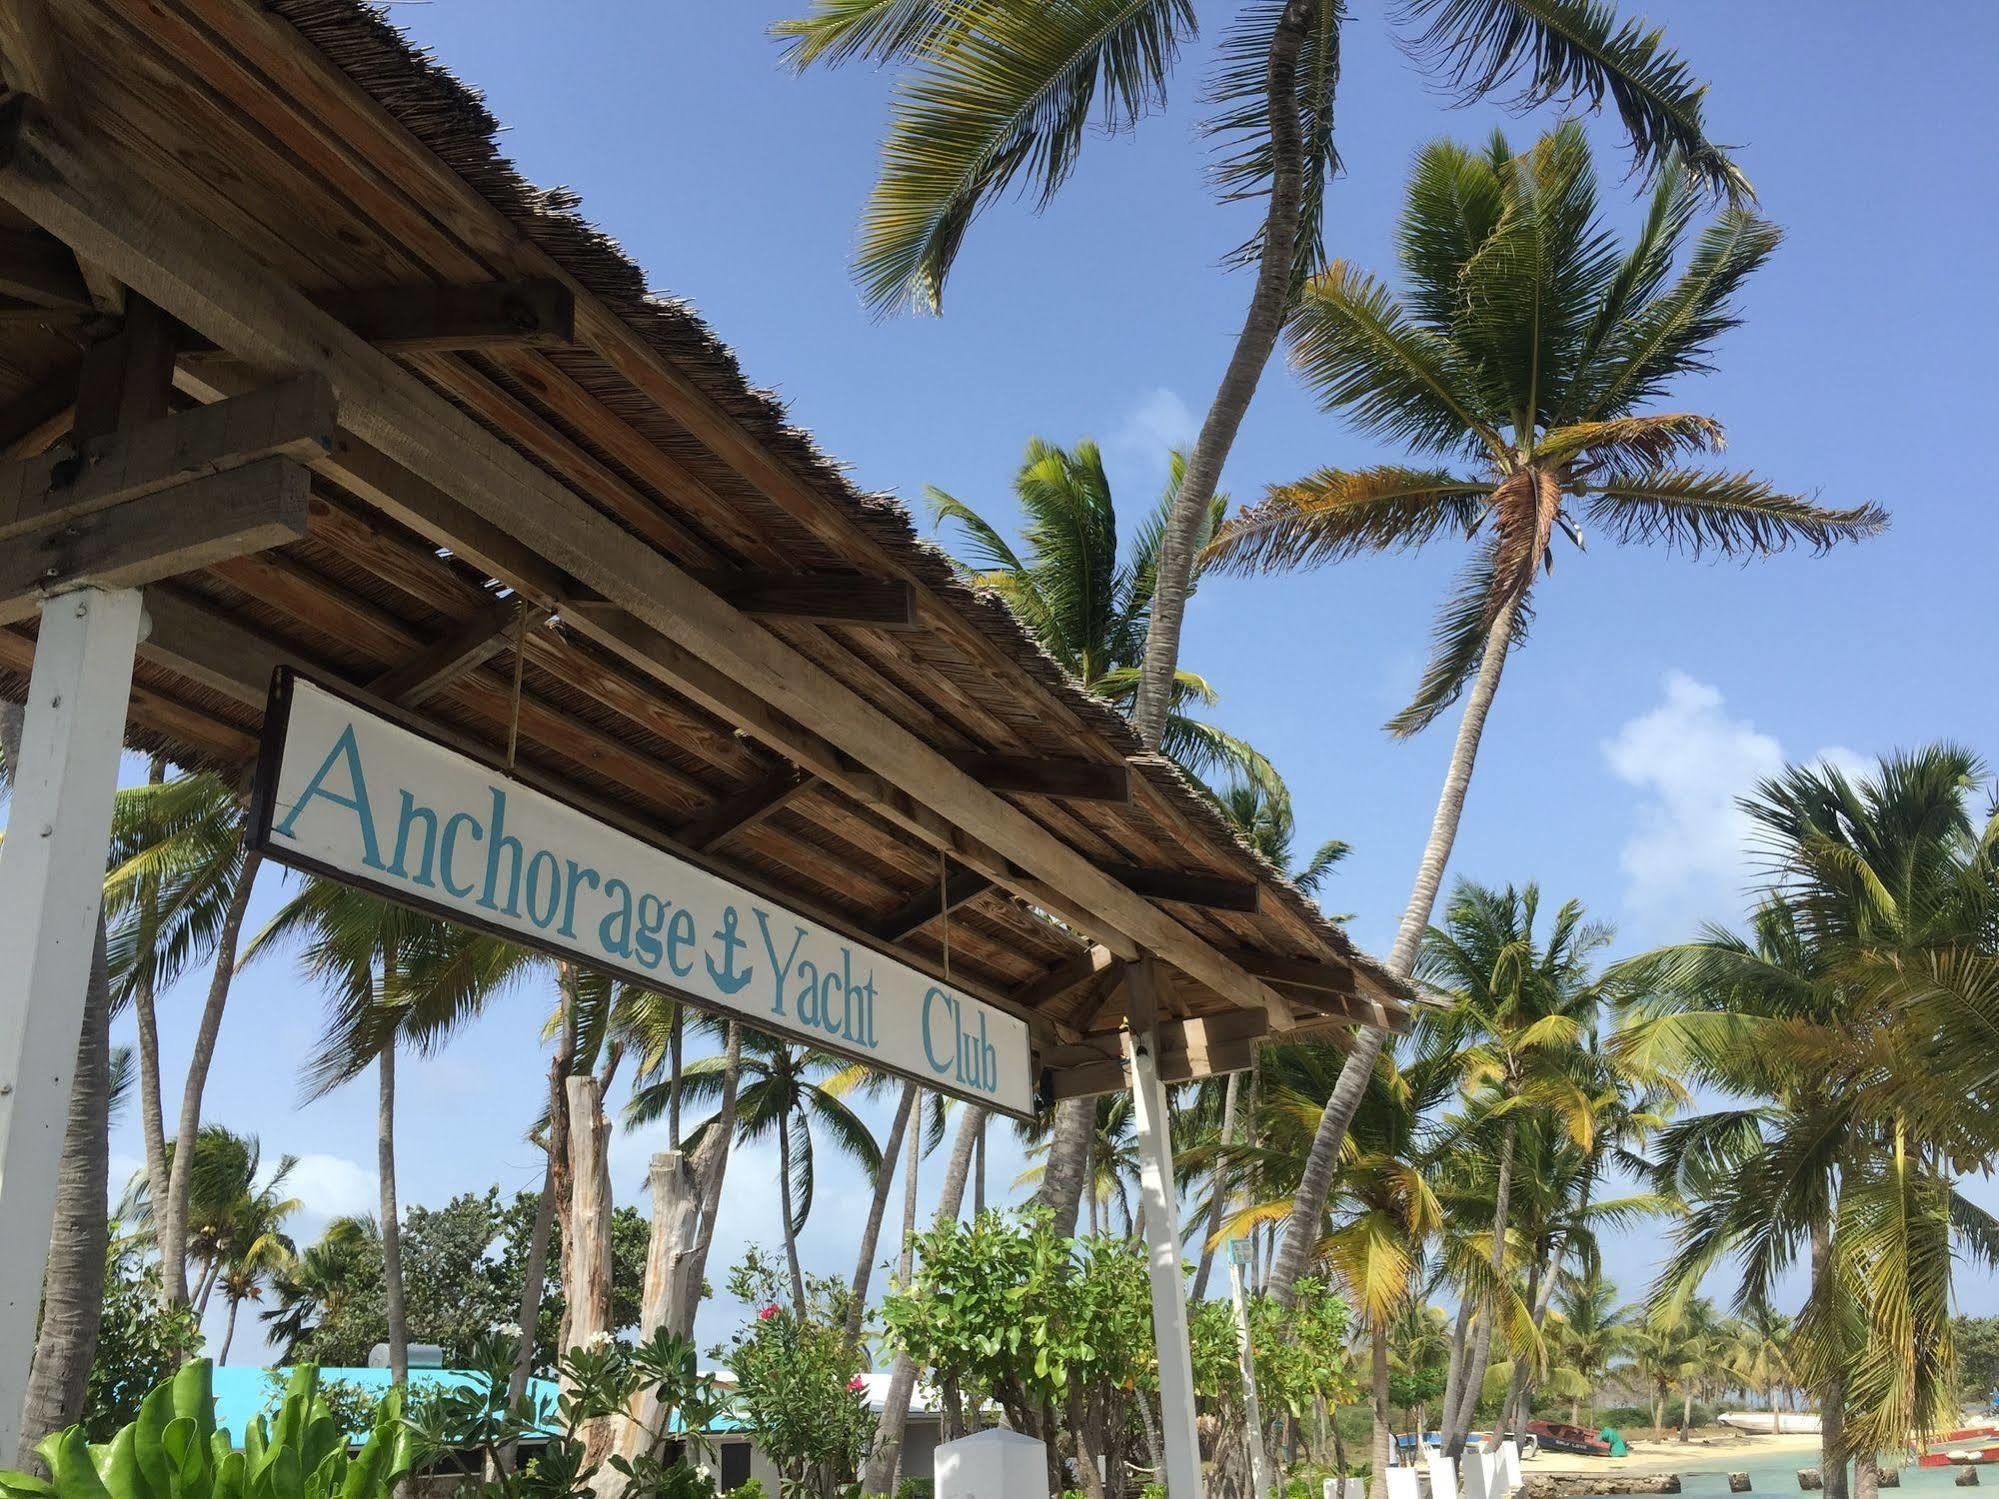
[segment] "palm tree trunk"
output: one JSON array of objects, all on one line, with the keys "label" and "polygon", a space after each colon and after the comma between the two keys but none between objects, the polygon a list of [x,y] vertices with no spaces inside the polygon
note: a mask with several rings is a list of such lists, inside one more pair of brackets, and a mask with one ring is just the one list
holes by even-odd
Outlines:
[{"label": "palm tree trunk", "polygon": [[1301,49],[1319,10],[1320,0],[1289,0],[1273,33],[1267,60],[1267,100],[1272,172],[1257,279],[1238,340],[1188,460],[1159,549],[1155,592],[1132,722],[1148,749],[1160,747],[1178,663],[1185,607],[1192,588],[1196,544],[1235,439],[1296,296],[1295,262],[1304,190],[1303,144],[1296,101],[1296,71]]},{"label": "palm tree trunk", "polygon": [[[1489,630],[1477,677],[1468,697],[1429,838],[1386,968],[1402,980],[1411,974],[1456,837],[1485,724],[1501,678],[1521,600],[1517,596],[1503,605]],[[1295,1198],[1268,1292],[1282,1307],[1293,1305],[1295,1283],[1307,1267],[1344,1139],[1387,1038],[1387,1032],[1372,1027],[1361,1029],[1324,1108]]]},{"label": "palm tree trunk", "polygon": [[854,1274],[845,1332],[849,1346],[859,1342],[863,1324],[870,1280],[897,1162],[919,1091],[917,1084],[905,1082],[882,1154],[882,1164],[877,1172]]},{"label": "palm tree trunk", "polygon": [[1455,1321],[1446,1374],[1446,1384],[1439,1416],[1440,1440],[1448,1444],[1451,1433],[1452,1417],[1460,1402],[1468,1357],[1473,1311],[1473,1297],[1467,1288],[1460,1297]]},{"label": "palm tree trunk", "polygon": [[[1844,1431],[1845,1381],[1844,1365],[1834,1359],[1832,1376],[1819,1393],[1821,1414],[1821,1470],[1825,1499],[1849,1499],[1848,1470]],[[1809,1294],[1811,1298],[1834,1294],[1826,1279],[1831,1273],[1832,1227],[1829,1221],[1812,1227],[1810,1258],[1811,1284]]]},{"label": "palm tree trunk", "polygon": [[401,1259],[394,1134],[395,1088],[395,1043],[393,1037],[381,1047],[379,1056],[378,1137],[377,1141],[381,1239],[389,1366],[393,1383],[404,1386],[408,1378],[408,1336]]},{"label": "palm tree trunk", "polygon": [[1690,1380],[1683,1393],[1683,1414],[1679,1439],[1682,1444],[1690,1442],[1694,1397],[1692,1382]]},{"label": "palm tree trunk", "polygon": [[1074,1236],[1088,1165],[1088,1157],[1096,1120],[1095,1099],[1077,1098],[1058,1101],[1051,1120],[1049,1148],[1035,1202],[1051,1214],[1051,1226],[1059,1237]]},{"label": "palm tree trunk", "polygon": [[674,1311],[674,1320],[669,1324],[679,1336],[691,1338],[707,1259],[712,1245],[735,1129],[741,1071],[742,1027],[733,1021],[727,1026],[723,1062],[721,1094],[715,1118],[692,1164],[701,1187],[701,1217],[684,1282],[686,1299]]},{"label": "palm tree trunk", "polygon": [[[1490,1356],[1499,1307],[1496,1296],[1488,1304],[1485,1315],[1480,1318],[1458,1408],[1446,1439],[1446,1449],[1454,1458],[1461,1453],[1479,1402]],[[1505,1283],[1505,1244],[1510,1215],[1510,1201],[1517,1122],[1510,1116],[1503,1130],[1496,1177],[1491,1267],[1496,1285]]]},{"label": "palm tree trunk", "polygon": [[248,851],[218,932],[209,989],[197,1028],[182,1097],[179,1120],[164,1211],[156,1211],[156,1232],[160,1249],[162,1273],[162,1303],[168,1306],[186,1304],[189,1299],[186,1278],[187,1214],[194,1154],[193,1144],[199,1133],[203,1094],[234,972],[241,931],[261,857]]},{"label": "palm tree trunk", "polygon": [[51,1239],[42,1290],[41,1316],[23,1408],[18,1465],[35,1465],[34,1443],[83,1419],[89,1376],[102,1323],[107,1251],[106,1199],[108,1183],[109,989],[103,920],[99,917],[68,1106]]},{"label": "palm tree trunk", "polygon": [[684,1061],[685,1008],[676,1002],[669,1030],[669,1074],[668,1107],[669,1140],[673,1150],[679,1151],[681,1139],[681,1113]]},{"label": "palm tree trunk", "polygon": [[986,1211],[987,1163],[987,1143],[988,1121],[982,1121],[975,1142],[975,1155],[973,1173],[973,1214],[975,1218]]},{"label": "palm tree trunk", "polygon": [[795,1313],[802,1319],[806,1314],[806,1296],[796,1239],[798,1225],[795,1220],[791,1174],[792,1165],[791,1116],[789,1109],[780,1109],[777,1120],[780,1157],[780,1190],[784,1245],[791,1284]]},{"label": "palm tree trunk", "polygon": [[[134,986],[132,999],[137,1035],[137,1068],[140,1096],[140,1113],[149,1199],[156,1215],[163,1210],[169,1191],[169,1168],[164,1127],[155,990],[151,964],[146,965]],[[158,893],[156,881],[146,880],[139,896],[141,929],[151,935],[157,920]],[[156,754],[149,761],[147,785],[162,785],[165,771],[164,759]]]},{"label": "palm tree trunk", "polygon": [[[864,1482],[863,1493],[882,1497],[891,1493],[899,1466],[905,1425],[917,1371],[913,1359],[901,1353],[894,1363]],[[976,1137],[988,1114],[981,1106],[966,1104],[941,1188],[935,1223],[941,1225],[956,1220],[962,1205]]]},{"label": "palm tree trunk", "polygon": [[1370,1332],[1370,1389],[1373,1419],[1370,1490],[1373,1499],[1384,1499],[1392,1436],[1392,1415],[1389,1402],[1389,1340],[1385,1317],[1373,1317]]},{"label": "palm tree trunk", "polygon": [[224,1337],[216,1358],[217,1365],[225,1365],[233,1338],[241,1299],[231,1294],[228,1298],[228,1306]]},{"label": "palm tree trunk", "polygon": [[1221,1149],[1211,1176],[1211,1197],[1197,1270],[1190,1295],[1194,1303],[1203,1299],[1214,1261],[1217,1240],[1226,1208],[1227,1194],[1224,1187],[1228,1151],[1234,1144],[1240,1074],[1232,1071],[1227,1076],[1224,1095],[1224,1108],[1220,1142]]},{"label": "palm tree trunk", "polygon": [[922,1150],[923,1096],[919,1088],[913,1108],[912,1124],[907,1143],[907,1157],[904,1187],[902,1248],[898,1261],[899,1283],[906,1289],[913,1281],[913,1245],[918,1226],[919,1168]]}]

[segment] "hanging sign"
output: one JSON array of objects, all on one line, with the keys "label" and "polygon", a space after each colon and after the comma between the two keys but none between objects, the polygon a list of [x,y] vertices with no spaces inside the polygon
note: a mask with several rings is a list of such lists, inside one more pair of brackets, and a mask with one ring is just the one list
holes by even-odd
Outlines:
[{"label": "hanging sign", "polygon": [[898,960],[619,830],[284,668],[274,677],[251,810],[250,846],[274,860],[653,988],[761,1028],[902,1075],[938,1091],[1024,1117],[1035,1109],[1029,1034],[1022,1019],[963,994]]}]

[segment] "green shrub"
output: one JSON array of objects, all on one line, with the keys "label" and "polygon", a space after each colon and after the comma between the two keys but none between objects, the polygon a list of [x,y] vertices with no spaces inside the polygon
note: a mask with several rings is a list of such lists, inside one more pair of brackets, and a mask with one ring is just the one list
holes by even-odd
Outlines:
[{"label": "green shrub", "polygon": [[723,1499],[767,1499],[767,1492],[760,1479],[751,1476],[745,1483],[729,1492]]},{"label": "green shrub", "polygon": [[273,1417],[259,1415],[248,1425],[243,1451],[232,1450],[228,1433],[214,1427],[209,1361],[187,1363],[172,1379],[155,1387],[141,1403],[138,1416],[103,1446],[89,1443],[82,1425],[47,1437],[35,1448],[50,1470],[51,1482],[16,1472],[0,1472],[0,1494],[9,1499],[52,1499],[83,1496],[105,1499],[253,1499],[281,1495],[288,1499],[386,1499],[397,1481],[417,1465],[413,1436],[400,1419],[400,1397],[393,1394],[380,1402],[366,1444],[350,1459],[346,1431],[317,1396],[317,1369],[309,1364],[294,1371],[284,1400]]},{"label": "green shrub", "polygon": [[932,1499],[934,1492],[934,1479],[915,1476],[906,1476],[899,1481],[894,1491],[893,1499]]},{"label": "green shrub", "polygon": [[1629,1428],[1634,1427],[1650,1427],[1652,1420],[1652,1411],[1648,1408],[1633,1406],[1621,1406],[1597,1411],[1595,1418],[1599,1427]]}]

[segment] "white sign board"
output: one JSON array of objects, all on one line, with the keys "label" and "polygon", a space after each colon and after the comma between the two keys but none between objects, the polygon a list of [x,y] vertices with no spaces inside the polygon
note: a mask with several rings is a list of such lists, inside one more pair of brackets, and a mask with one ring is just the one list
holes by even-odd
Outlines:
[{"label": "white sign board", "polygon": [[270,858],[679,996],[698,1006],[919,1081],[927,1087],[1020,1116],[1035,1110],[1029,1033],[1021,1019],[949,988],[926,974],[592,817],[286,670],[273,683],[251,817],[251,844]]}]

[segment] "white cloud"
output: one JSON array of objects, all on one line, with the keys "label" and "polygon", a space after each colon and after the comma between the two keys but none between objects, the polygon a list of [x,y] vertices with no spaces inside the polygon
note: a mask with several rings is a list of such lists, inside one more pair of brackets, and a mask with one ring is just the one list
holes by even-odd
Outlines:
[{"label": "white cloud", "polygon": [[291,1230],[300,1243],[314,1237],[332,1218],[377,1214],[380,1204],[376,1173],[350,1160],[330,1154],[316,1153],[300,1155],[286,1184],[287,1193],[305,1204],[297,1221],[305,1226],[305,1233]]},{"label": "white cloud", "polygon": [[1167,387],[1158,387],[1142,396],[1128,412],[1106,445],[1108,456],[1163,478],[1167,469],[1167,456],[1173,448],[1190,448],[1199,433],[1200,418],[1176,392]]},{"label": "white cloud", "polygon": [[[1626,877],[1626,902],[1638,940],[1664,940],[1687,934],[1699,920],[1735,920],[1756,877],[1753,823],[1736,803],[1761,779],[1778,773],[1790,758],[1775,737],[1728,713],[1721,691],[1677,671],[1667,675],[1660,705],[1626,722],[1601,748],[1614,775],[1644,792],[1619,859]],[[1852,751],[1828,747],[1809,757],[1856,770],[1863,762]]]}]

